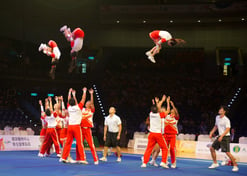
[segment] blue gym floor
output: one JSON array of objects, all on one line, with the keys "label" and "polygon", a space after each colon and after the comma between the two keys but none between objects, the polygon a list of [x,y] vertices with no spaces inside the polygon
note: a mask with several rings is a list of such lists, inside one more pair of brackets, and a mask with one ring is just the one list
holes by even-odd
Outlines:
[{"label": "blue gym floor", "polygon": [[[54,154],[52,156],[45,158],[41,158],[37,157],[37,151],[18,151],[10,152],[4,151],[0,153],[0,176],[30,176],[91,176],[104,175],[111,176],[115,175],[122,176],[156,176],[160,175],[175,176],[222,176],[236,175],[247,176],[247,163],[239,163],[240,172],[234,173],[231,171],[232,167],[230,166],[223,166],[213,170],[207,168],[212,162],[208,160],[191,159],[177,158],[177,169],[165,169],[158,167],[158,168],[150,166],[146,168],[140,168],[141,162],[141,155],[123,154],[122,162],[117,164],[115,156],[108,156],[108,162],[104,163],[102,162],[98,165],[94,165],[92,157],[89,151],[86,152],[89,165],[69,164],[59,163]],[[73,150],[71,153],[73,158],[75,158],[75,153]],[[103,153],[99,152],[99,157],[101,157]],[[160,157],[157,161],[160,162]]]}]

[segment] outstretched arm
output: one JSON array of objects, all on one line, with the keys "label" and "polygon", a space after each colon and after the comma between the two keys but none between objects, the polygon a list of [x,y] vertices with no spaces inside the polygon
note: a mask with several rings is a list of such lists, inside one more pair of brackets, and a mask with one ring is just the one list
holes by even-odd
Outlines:
[{"label": "outstretched arm", "polygon": [[[166,95],[162,95],[164,96],[162,98],[160,102],[157,98],[156,102],[158,109],[159,113],[161,108],[161,107],[163,103],[164,103],[166,99]],[[158,101],[157,102],[157,100],[158,100]]]},{"label": "outstretched arm", "polygon": [[178,117],[179,117],[179,115],[178,111],[173,102],[174,101],[170,101],[172,107],[175,112],[175,116]]},{"label": "outstretched arm", "polygon": [[76,91],[74,90],[72,90],[72,94],[76,104],[78,104],[78,102],[76,96]]},{"label": "outstretched arm", "polygon": [[166,114],[169,114],[170,112],[170,96],[168,96],[167,99],[167,107]]},{"label": "outstretched arm", "polygon": [[51,113],[53,113],[53,109],[52,98],[50,97],[48,97],[49,102],[49,106]]},{"label": "outstretched arm", "polygon": [[83,93],[80,103],[82,103],[84,105],[85,104],[86,96],[87,88],[85,86],[83,89]]},{"label": "outstretched arm", "polygon": [[63,99],[63,96],[60,97],[61,101],[62,111],[62,115],[64,118],[65,114],[65,107]]},{"label": "outstretched arm", "polygon": [[91,107],[92,111],[93,110],[95,109],[94,102],[94,97],[93,96],[94,90],[91,88],[89,91],[90,95]]},{"label": "outstretched arm", "polygon": [[71,94],[73,89],[71,88],[70,87],[68,94],[68,102],[71,97]]},{"label": "outstretched arm", "polygon": [[44,108],[41,100],[39,100],[39,102],[41,110],[41,115],[42,117],[45,116]]}]

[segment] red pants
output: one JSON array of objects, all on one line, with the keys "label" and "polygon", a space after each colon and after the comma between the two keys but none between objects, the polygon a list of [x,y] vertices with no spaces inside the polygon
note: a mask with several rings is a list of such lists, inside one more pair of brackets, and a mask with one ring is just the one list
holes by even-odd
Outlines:
[{"label": "red pants", "polygon": [[46,128],[42,128],[40,132],[40,137],[45,137],[46,133]]},{"label": "red pants", "polygon": [[164,134],[164,137],[166,141],[168,147],[170,147],[170,152],[171,162],[173,165],[176,161],[176,134]]},{"label": "red pants", "polygon": [[[82,128],[82,140],[84,143],[85,138],[89,146],[94,159],[94,161],[98,161],[98,158],[97,154],[93,140],[91,129],[92,128],[86,128],[86,129],[82,127],[81,130]],[[78,147],[76,144],[76,151],[78,154]]]},{"label": "red pants", "polygon": [[56,128],[56,129],[58,136],[59,143],[63,148],[63,141],[61,140],[61,136],[62,128]]},{"label": "red pants", "polygon": [[55,128],[47,128],[46,133],[46,135],[43,143],[41,149],[40,153],[43,154],[45,154],[46,150],[47,152],[50,147],[51,147],[53,141],[55,147],[56,153],[59,154],[60,154],[60,148],[59,146],[57,133]]},{"label": "red pants", "polygon": [[162,153],[162,162],[166,163],[167,161],[167,157],[168,149],[165,141],[161,133],[153,133],[151,131],[148,137],[148,142],[146,150],[144,154],[144,161],[143,163],[147,164],[150,158],[150,156],[154,147],[156,143],[158,143],[161,149]]},{"label": "red pants", "polygon": [[67,137],[67,128],[63,128],[61,131],[60,136],[61,141],[65,141]]},{"label": "red pants", "polygon": [[76,139],[76,143],[78,147],[78,152],[76,154],[76,160],[86,161],[85,160],[84,146],[83,143],[82,138],[82,134],[80,125],[69,125],[68,128],[67,133],[67,137],[65,145],[63,150],[62,159],[67,159],[67,158],[69,155],[73,141],[74,137]]}]

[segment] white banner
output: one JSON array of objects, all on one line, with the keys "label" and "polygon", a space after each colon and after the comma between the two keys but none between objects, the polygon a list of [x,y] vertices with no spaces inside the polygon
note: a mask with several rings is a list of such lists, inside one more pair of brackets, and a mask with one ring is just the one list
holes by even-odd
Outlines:
[{"label": "white banner", "polygon": [[29,136],[31,135],[26,136],[22,136],[6,135],[0,135],[0,151],[9,151],[20,150],[18,151],[25,150],[39,150],[40,144],[39,135],[35,136]]},{"label": "white banner", "polygon": [[[247,156],[247,144],[241,144],[235,143],[231,143],[230,146],[230,152],[235,156]],[[209,146],[210,147],[212,143],[213,142],[209,142],[197,141],[196,150],[196,154],[210,154]],[[218,153],[221,151],[217,151]]]}]

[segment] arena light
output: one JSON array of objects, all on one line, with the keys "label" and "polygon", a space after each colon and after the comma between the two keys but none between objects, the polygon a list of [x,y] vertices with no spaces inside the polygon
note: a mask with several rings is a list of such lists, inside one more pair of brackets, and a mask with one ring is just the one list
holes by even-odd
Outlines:
[{"label": "arena light", "polygon": [[52,93],[48,93],[47,96],[50,97],[54,97],[54,94]]},{"label": "arena light", "polygon": [[222,22],[222,19],[218,19],[218,22]]},{"label": "arena light", "polygon": [[35,93],[31,93],[31,96],[37,96],[39,94]]},{"label": "arena light", "polygon": [[117,19],[116,23],[120,23],[119,19],[118,21]]},{"label": "arena light", "polygon": [[245,21],[245,18],[241,18],[241,21]]},{"label": "arena light", "polygon": [[173,23],[173,20],[170,20],[170,23]]},{"label": "arena light", "polygon": [[202,21],[200,20],[196,21],[199,23]]},{"label": "arena light", "polygon": [[94,60],[96,58],[93,56],[88,56],[89,61],[90,60]]},{"label": "arena light", "polygon": [[146,20],[141,21],[144,23],[146,23]]}]

